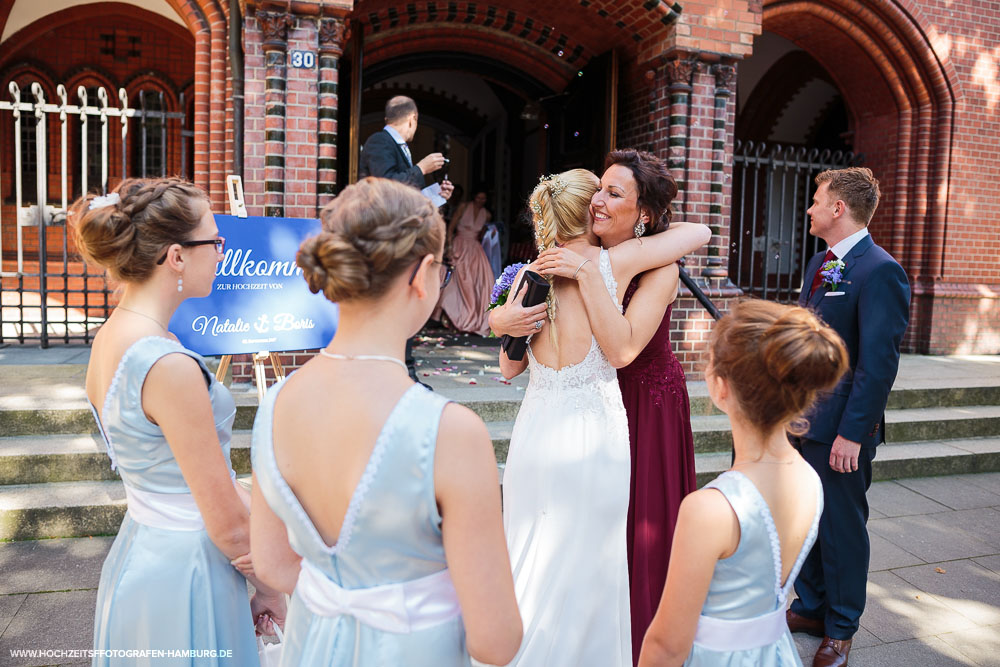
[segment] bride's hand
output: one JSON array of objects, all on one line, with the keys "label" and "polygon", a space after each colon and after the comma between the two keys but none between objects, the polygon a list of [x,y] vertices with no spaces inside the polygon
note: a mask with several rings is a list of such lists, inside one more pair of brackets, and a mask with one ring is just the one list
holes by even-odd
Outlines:
[{"label": "bride's hand", "polygon": [[[514,337],[526,336],[537,333],[544,326],[546,319],[546,302],[526,309],[522,304],[527,288],[526,280],[512,300],[508,299],[505,304],[490,311],[489,322],[492,330],[498,335],[510,335]],[[536,326],[536,322],[541,322],[542,326]]]},{"label": "bride's hand", "polygon": [[574,280],[579,278],[579,271],[589,260],[581,255],[563,247],[557,247],[544,250],[533,264],[535,271],[544,276],[557,276]]}]

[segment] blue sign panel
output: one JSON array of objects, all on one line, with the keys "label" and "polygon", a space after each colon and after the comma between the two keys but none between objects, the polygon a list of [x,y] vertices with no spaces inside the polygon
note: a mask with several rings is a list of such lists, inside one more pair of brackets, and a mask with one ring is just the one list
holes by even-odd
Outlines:
[{"label": "blue sign panel", "polygon": [[203,355],[214,355],[313,349],[325,346],[334,335],[338,317],[337,306],[329,302],[322,293],[311,294],[294,258],[302,241],[320,231],[320,220],[260,217],[239,218],[226,215],[215,215],[219,232],[226,240],[225,254],[217,269],[213,291],[208,297],[186,299],[174,314],[169,327],[183,345]]}]

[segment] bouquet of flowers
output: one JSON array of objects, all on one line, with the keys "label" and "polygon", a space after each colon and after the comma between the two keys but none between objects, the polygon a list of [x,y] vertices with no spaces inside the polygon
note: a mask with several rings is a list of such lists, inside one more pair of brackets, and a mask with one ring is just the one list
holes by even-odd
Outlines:
[{"label": "bouquet of flowers", "polygon": [[822,284],[827,287],[832,291],[836,291],[839,285],[842,281],[842,273],[846,266],[842,260],[838,259],[834,259],[823,264],[821,268],[820,275],[823,279]]},{"label": "bouquet of flowers", "polygon": [[521,263],[517,263],[508,266],[502,271],[500,276],[496,280],[491,292],[491,300],[487,310],[491,310],[506,303],[509,297],[513,282],[519,271],[527,264]]}]

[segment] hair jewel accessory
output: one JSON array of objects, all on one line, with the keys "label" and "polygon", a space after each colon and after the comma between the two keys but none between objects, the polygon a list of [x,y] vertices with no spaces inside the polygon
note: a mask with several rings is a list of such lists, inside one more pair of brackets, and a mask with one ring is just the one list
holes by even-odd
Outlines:
[{"label": "hair jewel accessory", "polygon": [[541,218],[542,214],[541,206],[536,200],[532,200],[529,204],[531,209],[538,218]]},{"label": "hair jewel accessory", "polygon": [[88,210],[91,210],[108,206],[113,206],[120,203],[120,197],[117,192],[113,192],[107,195],[94,197],[89,203]]},{"label": "hair jewel accessory", "polygon": [[554,175],[550,174],[550,175],[540,177],[539,183],[545,183],[551,197],[554,197],[559,195],[566,189],[567,185],[563,179],[558,175]]}]

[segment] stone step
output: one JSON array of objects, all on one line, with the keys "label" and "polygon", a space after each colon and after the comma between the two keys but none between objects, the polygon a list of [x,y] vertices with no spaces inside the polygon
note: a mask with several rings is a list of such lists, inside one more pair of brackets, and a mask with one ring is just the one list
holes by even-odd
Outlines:
[{"label": "stone step", "polygon": [[[112,471],[98,436],[92,435],[42,435],[0,438],[0,485],[12,485],[54,482],[113,480],[118,478]],[[964,438],[1000,436],[1000,406],[974,406],[970,407],[926,408],[887,411],[887,437],[890,448],[903,443]],[[695,452],[699,454],[727,453],[732,445],[728,416],[722,415],[702,415],[691,418]],[[241,474],[250,473],[250,430],[234,430],[231,456],[234,469]],[[499,464],[506,460],[514,420],[490,420],[487,424]]]},{"label": "stone step", "polygon": [[[0,486],[0,541],[116,534],[126,509],[124,493],[121,481],[101,480]],[[873,476],[875,480],[1000,471],[1000,437],[910,443],[880,447],[873,463]],[[729,467],[730,457],[728,453],[696,453],[697,482],[700,487]],[[241,474],[240,479],[246,484],[248,477]],[[87,443],[78,442],[83,448]]]},{"label": "stone step", "polygon": [[[111,470],[110,461],[98,434],[84,435],[23,436],[10,438],[0,438],[0,485],[18,485],[54,482],[119,480],[117,473]],[[250,430],[242,430],[233,432],[231,459],[234,469],[240,474],[250,474]]]},{"label": "stone step", "polygon": [[[1000,405],[936,408],[922,408],[895,410],[886,410],[886,439],[891,445],[908,442],[992,436],[1000,436]],[[728,451],[732,446],[732,442],[729,422],[727,415],[696,415],[691,418],[695,453],[706,453]],[[514,421],[503,421],[487,423],[498,457],[505,458]]]}]

